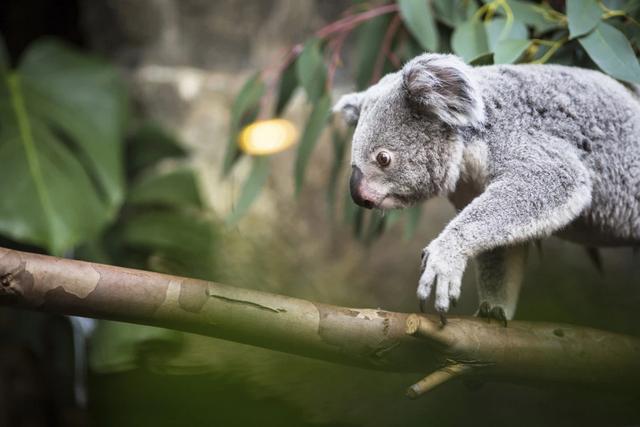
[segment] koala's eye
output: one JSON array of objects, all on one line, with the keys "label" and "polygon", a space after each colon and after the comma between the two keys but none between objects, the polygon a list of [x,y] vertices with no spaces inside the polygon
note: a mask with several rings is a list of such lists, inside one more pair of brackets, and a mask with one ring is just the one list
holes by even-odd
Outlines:
[{"label": "koala's eye", "polygon": [[388,166],[391,162],[391,154],[386,151],[381,151],[376,155],[376,160],[379,165],[379,166],[383,168]]}]

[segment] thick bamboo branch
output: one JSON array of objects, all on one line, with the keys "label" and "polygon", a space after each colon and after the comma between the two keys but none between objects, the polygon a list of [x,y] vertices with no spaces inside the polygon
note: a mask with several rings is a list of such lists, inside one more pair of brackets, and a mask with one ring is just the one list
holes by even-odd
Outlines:
[{"label": "thick bamboo branch", "polygon": [[508,327],[473,318],[451,318],[444,328],[436,317],[398,313],[375,309],[356,309],[333,306],[262,292],[180,277],[26,253],[0,248],[0,304],[70,315],[76,315],[167,327],[319,359],[377,369],[426,373],[437,371],[412,387],[415,396],[453,377],[472,375],[488,379],[574,383],[602,387],[637,390],[640,379],[640,339],[583,327],[533,322],[511,322]]}]

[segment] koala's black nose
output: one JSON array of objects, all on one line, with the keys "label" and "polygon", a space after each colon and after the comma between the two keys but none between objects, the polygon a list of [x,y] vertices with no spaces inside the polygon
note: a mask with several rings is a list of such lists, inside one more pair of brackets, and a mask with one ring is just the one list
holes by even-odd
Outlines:
[{"label": "koala's black nose", "polygon": [[363,198],[360,192],[360,184],[362,180],[363,175],[361,171],[355,164],[352,168],[352,172],[350,180],[350,190],[351,196],[354,202],[358,205],[368,209],[372,209],[374,207],[374,203],[371,201]]}]

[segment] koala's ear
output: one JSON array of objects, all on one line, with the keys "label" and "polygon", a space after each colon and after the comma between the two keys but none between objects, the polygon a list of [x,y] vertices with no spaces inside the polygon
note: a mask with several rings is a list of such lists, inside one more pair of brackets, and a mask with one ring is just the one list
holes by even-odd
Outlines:
[{"label": "koala's ear", "polygon": [[403,85],[409,100],[420,109],[425,109],[436,115],[442,120],[452,126],[461,126],[476,125],[484,122],[484,103],[473,78],[474,70],[455,55],[424,54],[415,58],[406,64],[402,71]]},{"label": "koala's ear", "polygon": [[359,118],[361,106],[364,95],[360,92],[356,93],[352,93],[343,95],[333,108],[333,112],[340,112],[348,125],[353,126],[357,124]]}]

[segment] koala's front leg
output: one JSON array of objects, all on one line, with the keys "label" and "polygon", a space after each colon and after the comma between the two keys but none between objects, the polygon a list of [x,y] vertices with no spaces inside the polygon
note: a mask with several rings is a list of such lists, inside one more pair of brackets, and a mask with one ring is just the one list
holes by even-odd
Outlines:
[{"label": "koala's front leg", "polygon": [[479,254],[476,258],[478,294],[480,305],[477,315],[481,317],[492,318],[505,322],[513,318],[523,278],[523,274],[528,250],[528,244],[517,245],[497,248]]},{"label": "koala's front leg", "polygon": [[561,141],[547,138],[546,142],[536,139],[513,146],[514,156],[510,159],[502,159],[494,178],[485,191],[468,205],[452,220],[441,234],[424,249],[422,265],[423,269],[417,292],[421,307],[435,287],[435,309],[442,314],[447,312],[451,303],[459,298],[462,276],[469,258],[498,247],[524,243],[534,239],[549,235],[568,224],[577,217],[591,201],[591,185],[589,173],[573,150]]}]

